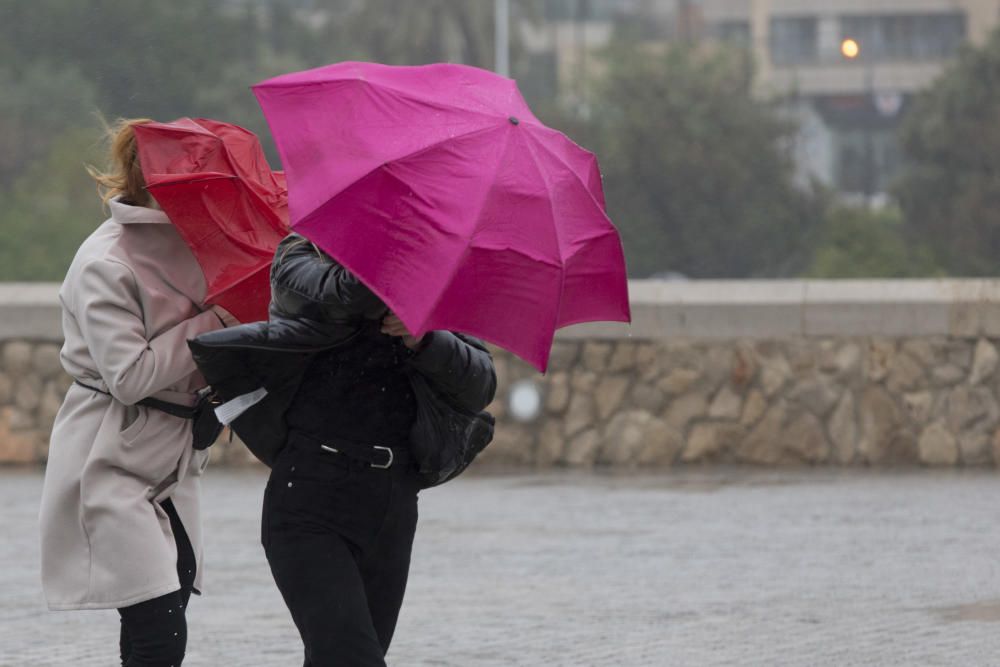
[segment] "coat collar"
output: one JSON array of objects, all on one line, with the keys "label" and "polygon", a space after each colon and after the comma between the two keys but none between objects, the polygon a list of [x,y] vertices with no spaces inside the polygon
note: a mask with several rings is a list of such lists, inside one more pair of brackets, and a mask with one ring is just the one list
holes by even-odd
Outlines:
[{"label": "coat collar", "polygon": [[112,219],[121,224],[169,224],[169,219],[163,210],[130,205],[121,202],[118,196],[109,202]]}]

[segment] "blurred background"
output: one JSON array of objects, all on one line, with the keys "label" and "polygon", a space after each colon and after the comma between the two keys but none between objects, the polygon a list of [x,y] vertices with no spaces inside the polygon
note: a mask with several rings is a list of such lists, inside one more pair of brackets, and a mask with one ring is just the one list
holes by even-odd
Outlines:
[{"label": "blurred background", "polygon": [[[271,75],[352,58],[403,64],[449,61],[508,70],[540,117],[601,157],[610,214],[622,232],[633,278],[918,277],[991,275],[1000,267],[1000,231],[993,215],[1000,198],[1000,125],[995,122],[1000,101],[1000,0],[589,0],[186,0],[166,3],[123,0],[4,0],[0,5],[0,164],[0,281],[60,281],[75,249],[103,217],[82,163],[100,160],[101,118],[207,116],[241,124],[263,136],[274,166],[279,165],[249,85]],[[506,31],[495,18],[507,14]]]}]

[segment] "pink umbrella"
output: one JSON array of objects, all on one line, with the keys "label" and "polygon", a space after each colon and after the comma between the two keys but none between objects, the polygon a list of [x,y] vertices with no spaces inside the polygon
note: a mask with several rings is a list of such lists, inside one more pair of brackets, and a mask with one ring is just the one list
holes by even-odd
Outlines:
[{"label": "pink umbrella", "polygon": [[467,332],[508,349],[545,371],[555,329],[586,321],[630,321],[622,242],[606,213],[597,158],[535,119],[513,81],[476,68],[444,64],[415,67],[395,67],[366,63],[342,63],[273,78],[253,87],[279,149],[288,180],[290,218],[293,229],[309,238],[368,284],[417,336],[437,328]]}]

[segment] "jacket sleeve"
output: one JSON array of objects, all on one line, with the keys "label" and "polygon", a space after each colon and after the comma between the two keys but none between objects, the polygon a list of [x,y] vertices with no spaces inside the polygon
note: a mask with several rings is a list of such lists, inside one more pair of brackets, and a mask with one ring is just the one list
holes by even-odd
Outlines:
[{"label": "jacket sleeve", "polygon": [[291,234],[278,245],[271,270],[272,306],[287,317],[300,317],[327,322],[333,322],[363,319],[378,320],[387,312],[386,307],[374,293],[349,271],[327,255],[316,251],[311,244],[299,235]]},{"label": "jacket sleeve", "polygon": [[410,361],[411,365],[425,377],[433,388],[445,396],[455,406],[471,412],[478,412],[484,409],[493,401],[496,390],[496,376],[492,356],[483,344],[476,340],[444,331],[432,331],[425,345]]},{"label": "jacket sleeve", "polygon": [[146,338],[144,320],[133,273],[127,266],[115,261],[92,262],[82,269],[74,301],[77,323],[93,360],[110,393],[123,404],[131,405],[178,382],[195,371],[196,367],[186,344],[186,339],[223,327],[223,314],[210,309],[180,323],[151,339]]}]

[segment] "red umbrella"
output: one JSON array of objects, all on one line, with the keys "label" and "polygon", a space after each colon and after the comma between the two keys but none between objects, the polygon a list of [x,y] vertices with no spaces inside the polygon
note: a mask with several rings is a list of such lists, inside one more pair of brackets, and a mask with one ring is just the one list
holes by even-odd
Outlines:
[{"label": "red umbrella", "polygon": [[270,293],[268,270],[276,245],[288,234],[287,195],[284,174],[270,169],[257,137],[244,128],[215,120],[182,118],[169,123],[149,123],[135,126],[140,161],[148,189],[191,248],[205,276],[207,286],[206,303],[220,305],[243,322],[266,319]]}]

